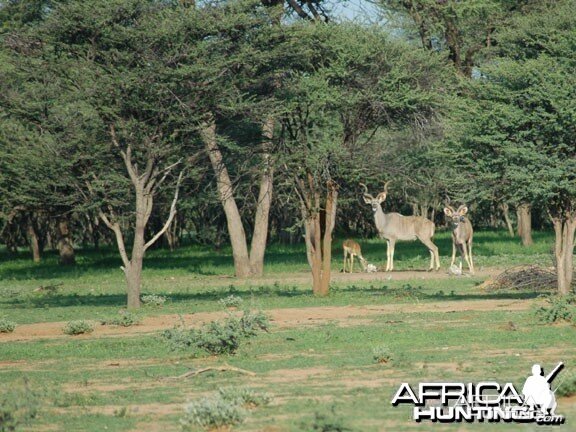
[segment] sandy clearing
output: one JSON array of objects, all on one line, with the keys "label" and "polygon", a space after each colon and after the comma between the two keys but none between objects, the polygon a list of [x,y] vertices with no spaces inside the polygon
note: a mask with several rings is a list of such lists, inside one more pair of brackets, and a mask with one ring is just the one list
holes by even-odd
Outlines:
[{"label": "sandy clearing", "polygon": [[[494,267],[478,268],[473,276],[466,272],[461,276],[449,275],[445,268],[438,271],[429,272],[425,270],[426,265],[423,261],[422,270],[396,270],[392,272],[387,272],[381,271],[374,273],[357,272],[350,274],[332,270],[331,277],[331,281],[339,283],[354,282],[381,282],[411,280],[459,280],[471,278],[484,280],[500,274],[505,268]],[[253,286],[279,284],[283,286],[290,284],[299,285],[311,283],[311,275],[309,271],[304,270],[300,272],[294,272],[276,273],[273,275],[265,275],[261,277],[252,277],[248,279],[239,279],[232,276],[216,276],[198,278],[198,283],[203,282],[209,283],[212,287],[220,287],[232,284],[235,286]]]},{"label": "sandy clearing", "polygon": [[[376,317],[387,314],[436,312],[443,313],[469,311],[490,311],[499,310],[516,311],[527,310],[539,300],[531,300],[490,299],[488,300],[466,300],[414,303],[355,306],[337,306],[272,309],[266,311],[271,317],[273,324],[278,328],[288,328],[333,323],[345,325],[350,325],[349,320],[358,320],[358,325],[365,324],[368,317]],[[96,325],[93,333],[79,336],[67,336],[61,332],[66,322],[54,322],[19,325],[12,334],[0,334],[0,343],[10,342],[60,338],[74,340],[80,340],[101,337],[130,336],[156,332],[173,327],[183,321],[185,325],[195,327],[210,321],[224,318],[228,312],[220,311],[181,315],[172,314],[150,317],[145,317],[140,325],[129,327],[119,327]]]}]

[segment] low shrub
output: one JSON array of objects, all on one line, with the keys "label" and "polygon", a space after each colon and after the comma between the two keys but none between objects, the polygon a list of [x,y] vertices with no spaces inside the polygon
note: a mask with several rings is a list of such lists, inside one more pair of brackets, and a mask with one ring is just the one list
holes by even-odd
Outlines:
[{"label": "low shrub", "polygon": [[549,296],[546,300],[549,306],[543,306],[536,309],[535,314],[539,321],[545,323],[553,323],[559,321],[564,321],[574,323],[576,323],[576,295],[572,294],[565,296]]},{"label": "low shrub", "polygon": [[559,385],[555,393],[559,397],[568,397],[576,395],[576,375],[572,375],[567,378],[562,382]]},{"label": "low shrub", "polygon": [[233,294],[219,300],[219,304],[226,308],[231,307],[240,307],[243,303],[243,299],[240,297]]},{"label": "low shrub", "polygon": [[16,327],[16,323],[5,318],[1,318],[0,321],[0,333],[10,333],[14,331]]},{"label": "low shrub", "polygon": [[240,346],[243,340],[256,336],[259,331],[267,331],[269,326],[269,321],[267,316],[261,311],[256,312],[244,311],[243,315],[239,318],[232,316],[220,321],[213,321],[205,325],[199,329],[186,329],[181,326],[176,328],[164,331],[162,335],[169,343],[172,350],[184,350],[189,349],[203,351],[213,355],[234,354]]},{"label": "low shrub", "polygon": [[373,360],[378,363],[388,363],[392,361],[393,357],[392,351],[387,347],[382,345],[383,346],[374,347],[372,351],[373,355]]},{"label": "low shrub", "polygon": [[149,294],[147,295],[142,295],[141,298],[142,303],[147,306],[153,306],[158,307],[163,306],[166,301],[167,301],[167,297],[161,295],[153,294]]},{"label": "low shrub", "polygon": [[29,424],[32,420],[36,418],[40,409],[40,397],[29,388],[26,381],[22,388],[18,388],[0,389],[0,416],[0,432],[10,432],[19,430],[21,426]]},{"label": "low shrub", "polygon": [[141,320],[138,316],[130,312],[125,311],[121,311],[118,316],[113,317],[100,320],[101,325],[110,325],[117,326],[128,327],[139,324]]},{"label": "low shrub", "polygon": [[94,331],[94,326],[90,322],[83,320],[75,320],[67,323],[63,329],[63,333],[70,335],[76,335],[90,333]]},{"label": "low shrub", "polygon": [[332,406],[329,412],[315,412],[313,421],[309,424],[303,424],[301,429],[313,432],[351,432],[352,430],[344,425],[344,420],[336,414],[335,408],[336,407]]},{"label": "low shrub", "polygon": [[269,393],[264,393],[245,387],[225,387],[218,390],[219,396],[226,401],[233,402],[246,408],[250,408],[269,405],[273,398]]},{"label": "low shrub", "polygon": [[184,409],[185,411],[184,417],[180,419],[180,423],[184,431],[194,430],[199,427],[205,429],[212,429],[235,425],[244,421],[248,413],[243,407],[233,402],[224,399],[218,396],[214,396],[191,402],[185,405]]},{"label": "low shrub", "polygon": [[269,404],[272,400],[272,396],[266,393],[261,393],[249,388],[241,387],[227,387],[219,389],[217,394],[197,401],[189,402],[185,407],[185,415],[180,421],[184,431],[193,430],[198,427],[209,430],[218,429],[235,425],[243,422],[249,413],[248,409]]}]

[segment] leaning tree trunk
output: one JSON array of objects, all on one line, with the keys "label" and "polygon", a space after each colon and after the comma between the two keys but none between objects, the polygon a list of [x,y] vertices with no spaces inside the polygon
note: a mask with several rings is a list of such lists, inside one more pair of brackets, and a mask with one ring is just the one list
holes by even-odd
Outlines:
[{"label": "leaning tree trunk", "polygon": [[263,275],[264,258],[268,233],[269,219],[269,215],[271,207],[273,190],[273,167],[270,154],[274,127],[274,118],[269,118],[265,123],[263,127],[263,133],[266,140],[263,146],[263,164],[257,205],[256,210],[253,236],[252,237],[250,253],[250,261],[251,271],[254,276],[259,276]]},{"label": "leaning tree trunk", "polygon": [[510,237],[514,237],[514,229],[510,218],[509,211],[509,206],[507,203],[503,203],[499,205],[502,211],[505,223],[507,227]]},{"label": "leaning tree trunk", "polygon": [[73,246],[73,242],[67,219],[63,218],[58,221],[58,242],[59,260],[60,264],[65,265],[75,265],[75,252]]},{"label": "leaning tree trunk", "polygon": [[217,142],[215,121],[212,119],[205,123],[201,131],[201,135],[212,165],[217,181],[218,194],[226,216],[228,230],[232,248],[236,277],[260,276],[263,274],[264,262],[273,189],[273,166],[271,153],[273,134],[275,122],[273,118],[269,116],[262,126],[264,139],[262,146],[262,171],[254,222],[254,228],[249,253],[246,235],[238,208],[234,199],[232,183]]},{"label": "leaning tree trunk", "polygon": [[558,281],[558,290],[560,295],[568,295],[572,290],[572,284],[574,272],[573,260],[573,256],[576,226],[576,212],[566,214],[552,219],[555,232],[555,252],[556,266]]},{"label": "leaning tree trunk", "polygon": [[250,261],[251,271],[254,276],[260,276],[263,274],[264,258],[268,233],[269,217],[272,201],[274,168],[271,155],[275,121],[273,117],[268,117],[262,127],[263,136],[264,138],[262,146],[262,169],[258,200],[256,210],[254,228],[251,245],[250,254]]},{"label": "leaning tree trunk", "polygon": [[220,201],[224,209],[231,243],[236,277],[247,277],[251,275],[249,252],[248,251],[246,236],[239,211],[233,196],[233,189],[231,180],[226,167],[223,162],[223,157],[217,142],[216,129],[215,121],[212,119],[204,124],[200,132],[207,152],[209,156],[217,181],[217,188]]},{"label": "leaning tree trunk", "polygon": [[531,213],[531,205],[526,203],[522,203],[517,208],[518,230],[518,234],[521,238],[523,246],[529,246],[533,244],[532,236]]}]

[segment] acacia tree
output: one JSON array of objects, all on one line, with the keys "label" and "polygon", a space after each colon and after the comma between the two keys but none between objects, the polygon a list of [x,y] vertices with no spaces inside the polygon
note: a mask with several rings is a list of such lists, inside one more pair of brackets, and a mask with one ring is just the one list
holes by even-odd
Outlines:
[{"label": "acacia tree", "polygon": [[[505,0],[471,0],[467,1],[445,0],[381,0],[381,5],[393,17],[400,16],[402,25],[409,39],[414,34],[423,48],[433,51],[446,52],[456,71],[465,79],[470,79],[482,64],[487,62],[495,49],[506,43],[503,39],[503,32],[515,18],[536,9],[539,2],[528,0],[511,1]],[[463,200],[479,202],[485,200],[499,208],[510,233],[514,235],[509,215],[509,204],[496,186],[488,195],[479,187],[472,193],[464,193],[468,186],[459,183],[447,186],[451,195]],[[532,245],[531,212],[531,203],[523,202],[516,205],[517,231],[524,246]],[[463,175],[456,167],[456,171],[439,173],[439,177],[444,177],[449,184],[452,179]],[[439,200],[437,195],[433,200]]]},{"label": "acacia tree", "polygon": [[482,182],[497,172],[508,196],[517,203],[536,203],[549,214],[555,230],[555,255],[559,294],[570,293],[573,276],[573,255],[576,224],[576,148],[573,137],[576,132],[576,107],[574,95],[576,84],[573,72],[575,65],[572,48],[576,42],[576,21],[570,12],[576,5],[573,0],[567,0],[543,7],[529,16],[518,18],[502,37],[507,43],[503,44],[499,60],[482,69],[483,78],[471,83],[469,107],[475,107],[468,111],[462,137],[463,146],[470,161],[475,161],[467,167],[475,174],[477,181]]},{"label": "acacia tree", "polygon": [[[161,41],[172,41],[162,47],[161,55],[166,63],[172,67],[169,90],[173,102],[172,119],[178,129],[192,132],[194,142],[200,142],[213,172],[218,199],[223,207],[233,253],[236,276],[261,275],[268,231],[268,216],[271,205],[274,165],[272,155],[274,127],[274,105],[269,102],[275,68],[280,61],[275,53],[282,40],[277,24],[282,13],[281,4],[264,6],[257,0],[224,2],[197,6],[186,3],[163,8],[173,21],[163,34],[157,34]],[[245,174],[243,164],[259,173],[259,184],[253,219],[250,250],[245,227],[246,220],[237,201],[244,198],[236,195],[239,177]],[[236,141],[228,130],[247,126],[259,130],[247,141]]]},{"label": "acacia tree", "polygon": [[[167,61],[166,56],[171,47],[169,40],[172,18],[179,12],[168,4],[127,0],[86,2],[76,1],[58,5],[43,23],[20,34],[20,41],[31,48],[25,53],[38,67],[35,71],[20,69],[27,81],[39,84],[47,77],[58,86],[58,93],[45,108],[52,121],[38,123],[43,132],[37,141],[38,146],[52,148],[53,160],[66,167],[64,179],[75,192],[69,199],[74,199],[78,210],[96,210],[103,222],[114,232],[127,284],[128,307],[137,308],[140,304],[141,275],[145,252],[166,230],[175,216],[179,185],[182,178],[183,159],[191,134],[176,128],[174,118],[174,98],[169,89],[183,77],[175,73],[176,65]],[[167,187],[168,182],[175,184],[169,215],[161,229],[146,240],[146,230],[154,205],[154,200],[159,191]],[[132,238],[131,249],[125,246],[125,237]]]},{"label": "acacia tree", "polygon": [[434,51],[446,51],[450,60],[457,71],[464,77],[471,77],[474,67],[478,65],[487,49],[498,43],[496,32],[507,24],[513,15],[523,13],[529,4],[529,0],[512,1],[504,0],[469,0],[465,1],[451,0],[380,0],[381,6],[393,16],[407,17],[409,25],[402,26],[410,32],[414,32],[423,48]]},{"label": "acacia tree", "polygon": [[[380,29],[347,25],[299,27],[302,52],[285,89],[285,111],[282,118],[283,132],[281,140],[285,175],[291,179],[300,202],[309,264],[312,270],[314,294],[323,296],[329,293],[332,233],[336,223],[336,214],[340,185],[360,180],[367,175],[377,175],[381,180],[383,167],[373,158],[382,144],[374,140],[374,131],[380,128],[395,128],[417,123],[434,116],[440,105],[441,97],[436,87],[445,70],[442,60],[424,51],[414,50],[403,44],[390,41]],[[358,192],[357,182],[353,194]]]}]

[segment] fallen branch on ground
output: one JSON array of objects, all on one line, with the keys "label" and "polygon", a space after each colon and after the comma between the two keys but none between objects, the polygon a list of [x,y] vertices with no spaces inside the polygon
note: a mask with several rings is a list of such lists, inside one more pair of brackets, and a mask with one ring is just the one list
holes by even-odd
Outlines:
[{"label": "fallen branch on ground", "polygon": [[228,365],[224,365],[220,366],[214,366],[206,367],[189,371],[181,375],[174,377],[169,377],[165,379],[178,380],[196,376],[205,372],[214,371],[220,372],[224,372],[228,371],[235,372],[251,376],[256,376],[256,373],[251,371],[235,367]]}]

